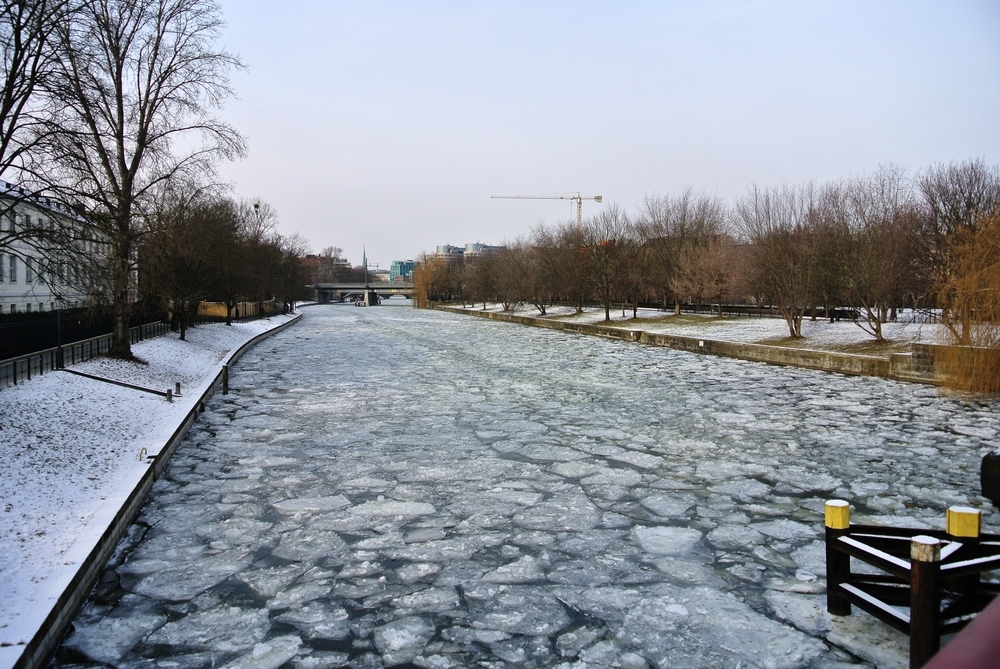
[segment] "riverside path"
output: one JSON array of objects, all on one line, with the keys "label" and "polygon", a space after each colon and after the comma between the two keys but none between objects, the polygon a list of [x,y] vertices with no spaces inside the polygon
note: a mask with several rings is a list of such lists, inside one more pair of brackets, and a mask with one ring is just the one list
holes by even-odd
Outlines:
[{"label": "riverside path", "polygon": [[996,531],[996,516],[977,492],[978,462],[1000,432],[998,407],[945,397],[932,388],[730,360],[406,308],[359,309],[316,305],[295,327],[258,345],[233,370],[230,395],[217,394],[174,457],[54,661],[57,667],[277,668],[418,666],[423,667],[791,667],[906,666],[906,639],[860,613],[832,621],[824,611],[823,503],[834,497],[851,501],[855,521],[940,527],[946,506],[960,504],[984,509],[986,531]]}]

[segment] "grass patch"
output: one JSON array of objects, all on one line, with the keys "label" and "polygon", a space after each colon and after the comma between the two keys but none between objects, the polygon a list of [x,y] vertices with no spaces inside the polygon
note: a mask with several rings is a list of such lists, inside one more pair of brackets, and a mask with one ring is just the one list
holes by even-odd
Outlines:
[{"label": "grass patch", "polygon": [[831,350],[835,350],[840,352],[885,357],[892,353],[904,353],[912,351],[912,342],[900,342],[889,340],[879,342],[872,340],[863,342],[831,346]]},{"label": "grass patch", "polygon": [[629,318],[624,320],[617,320],[610,323],[601,320],[600,324],[618,326],[638,326],[658,323],[676,325],[683,327],[701,327],[725,323],[734,323],[746,320],[735,317],[704,316],[684,314],[680,315],[665,314],[660,316],[650,317]]},{"label": "grass patch", "polygon": [[910,352],[912,348],[911,342],[899,342],[888,340],[879,343],[874,340],[854,343],[825,343],[806,337],[799,338],[784,337],[757,341],[757,344],[772,346],[827,351],[881,357],[887,357],[892,353]]}]

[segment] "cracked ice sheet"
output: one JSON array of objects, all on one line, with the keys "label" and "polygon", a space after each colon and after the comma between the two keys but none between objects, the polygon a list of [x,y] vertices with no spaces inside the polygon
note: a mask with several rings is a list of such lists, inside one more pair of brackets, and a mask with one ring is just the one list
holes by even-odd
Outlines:
[{"label": "cracked ice sheet", "polygon": [[[214,648],[150,649],[133,642],[134,630],[121,629],[119,667],[133,667],[192,653],[212,653],[217,666],[291,657],[291,666],[321,666],[326,661],[375,667],[410,661],[419,666],[550,666],[581,661],[600,666],[678,666],[710,663],[784,667],[860,664],[856,657],[898,658],[901,650],[875,631],[867,655],[858,650],[863,625],[818,622],[811,604],[822,592],[822,509],[828,496],[851,498],[857,517],[938,526],[945,506],[955,500],[989,510],[973,486],[979,458],[999,423],[995,406],[965,404],[921,387],[716,359],[428,312],[326,308],[310,310],[301,324],[246,355],[233,377],[241,392],[214,398],[142,513],[151,526],[129,561],[117,569],[125,592],[120,604],[91,602],[71,642],[78,648],[115,626],[94,621],[131,615],[149,622],[156,639],[173,640],[189,619],[220,628],[195,635]],[[265,622],[269,629],[262,638],[228,629],[236,621]],[[154,573],[201,570],[168,590]],[[947,471],[911,445],[917,443],[949,459]],[[957,442],[950,424],[977,425]]]}]

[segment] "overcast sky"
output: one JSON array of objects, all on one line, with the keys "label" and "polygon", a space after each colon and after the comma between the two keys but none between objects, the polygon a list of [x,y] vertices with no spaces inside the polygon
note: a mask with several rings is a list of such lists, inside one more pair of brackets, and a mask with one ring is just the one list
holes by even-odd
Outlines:
[{"label": "overcast sky", "polygon": [[489,196],[581,193],[604,196],[604,204],[584,202],[585,218],[613,202],[634,213],[645,196],[676,193],[689,186],[734,201],[754,182],[763,185],[835,180],[894,163],[914,172],[929,165],[978,158],[1000,164],[1000,3],[964,1],[541,2],[336,2],[296,0],[220,0],[227,25],[222,44],[248,65],[233,77],[240,99],[229,102],[221,114],[249,139],[249,157],[221,168],[239,196],[263,198],[279,211],[282,233],[299,232],[316,250],[338,245],[356,265],[366,244],[369,261],[386,269],[392,260],[409,259],[440,244],[501,243],[525,234],[539,222],[551,224],[571,218],[571,203],[557,200],[494,200]]}]

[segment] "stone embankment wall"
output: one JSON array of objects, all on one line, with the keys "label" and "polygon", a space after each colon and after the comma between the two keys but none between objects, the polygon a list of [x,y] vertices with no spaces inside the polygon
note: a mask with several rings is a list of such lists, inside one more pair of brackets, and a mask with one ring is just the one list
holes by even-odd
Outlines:
[{"label": "stone embankment wall", "polygon": [[437,306],[441,310],[500,321],[641,343],[692,352],[788,366],[794,366],[853,375],[871,376],[904,381],[939,385],[943,383],[943,376],[935,365],[936,351],[940,346],[924,344],[914,344],[912,353],[897,353],[882,357],[712,340],[648,332],[643,330],[595,324],[576,323],[554,319],[444,306]]}]

